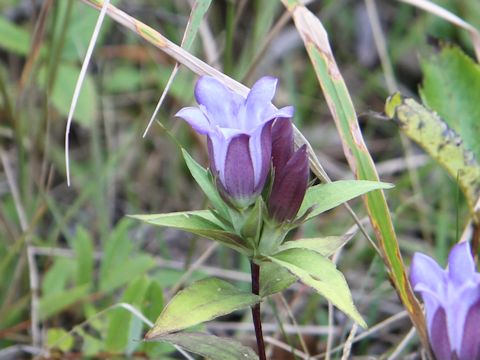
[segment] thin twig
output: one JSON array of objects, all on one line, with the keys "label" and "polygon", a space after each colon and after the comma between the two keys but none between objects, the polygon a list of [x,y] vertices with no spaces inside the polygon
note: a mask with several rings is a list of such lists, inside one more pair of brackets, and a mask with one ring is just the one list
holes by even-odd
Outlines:
[{"label": "thin twig", "polygon": [[402,340],[398,345],[393,353],[389,356],[387,360],[394,360],[398,358],[398,357],[403,351],[407,346],[411,340],[412,340],[416,333],[416,331],[415,327],[412,327],[405,337]]},{"label": "thin twig", "polygon": [[[379,331],[396,322],[409,316],[408,312],[405,310],[398,313],[384,320],[355,337],[352,341],[352,344],[357,342]],[[332,354],[340,350],[344,347],[344,343],[330,350]],[[319,359],[325,357],[326,353],[325,352],[314,356],[312,359]]]},{"label": "thin twig", "polygon": [[358,325],[355,323],[354,323],[351,330],[349,335],[345,343],[341,360],[348,360],[350,356],[353,340],[358,329]]},{"label": "thin twig", "polygon": [[189,277],[209,258],[216,249],[219,243],[213,242],[202,254],[189,268],[181,277],[174,286],[170,289],[169,294],[171,296],[176,293]]},{"label": "thin twig", "polygon": [[298,324],[290,307],[287,301],[283,295],[284,294],[280,293],[279,296],[293,325],[297,331],[297,335],[299,339],[300,343],[305,354],[307,354],[309,358],[310,356],[309,351],[305,341],[299,328],[299,324]]},{"label": "thin twig", "polygon": [[291,346],[273,337],[269,336],[265,336],[264,338],[265,342],[266,342],[274,346],[289,352],[293,352],[293,354],[300,357],[305,360],[309,360],[310,356],[297,349],[292,350]]},{"label": "thin twig", "polygon": [[20,198],[20,196],[8,158],[1,147],[0,149],[0,156],[10,190],[12,195],[22,231],[25,235],[27,261],[29,270],[29,275],[31,298],[31,327],[32,343],[33,347],[41,347],[41,342],[40,323],[38,310],[39,306],[38,292],[39,286],[38,275],[34,257],[30,249],[31,245],[30,237],[28,233],[28,224],[26,214]]}]

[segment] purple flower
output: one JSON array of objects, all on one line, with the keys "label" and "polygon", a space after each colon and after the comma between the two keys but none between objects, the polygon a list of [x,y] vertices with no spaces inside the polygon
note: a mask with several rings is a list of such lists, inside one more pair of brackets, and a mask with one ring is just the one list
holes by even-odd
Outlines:
[{"label": "purple flower", "polygon": [[272,139],[271,134],[271,126],[276,117],[289,118],[293,116],[293,107],[278,109],[271,103],[275,93],[277,83],[277,79],[270,77],[263,77],[255,83],[246,98],[234,93],[217,80],[211,77],[203,76],[196,83],[195,94],[199,107],[187,107],[180,110],[176,115],[189,123],[198,133],[207,135],[208,146],[211,169],[217,177],[217,183],[222,193],[230,198],[235,205],[242,207],[250,205],[261,192],[263,188],[270,169]]},{"label": "purple flower", "polygon": [[268,208],[270,216],[281,223],[294,219],[302,203],[308,185],[309,169],[308,155],[305,144],[294,153],[293,127],[289,119],[278,118],[275,122],[272,129],[272,159],[274,171],[274,179],[270,196],[268,200]]},{"label": "purple flower", "polygon": [[448,269],[444,270],[431,258],[423,254],[416,253],[412,261],[410,278],[415,291],[421,294],[425,305],[428,331],[431,345],[437,359],[442,360],[456,359],[461,360],[467,360],[480,359],[480,275],[475,269],[475,264],[468,243],[464,242],[454,246],[449,255],[448,262]]}]

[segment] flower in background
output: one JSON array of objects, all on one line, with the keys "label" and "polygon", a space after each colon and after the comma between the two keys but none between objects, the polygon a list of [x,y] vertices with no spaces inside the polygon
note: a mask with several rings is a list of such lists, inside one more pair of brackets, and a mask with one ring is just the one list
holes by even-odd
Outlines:
[{"label": "flower in background", "polygon": [[430,342],[435,355],[438,360],[471,360],[480,359],[480,275],[475,269],[475,264],[468,243],[464,242],[454,246],[449,255],[448,262],[448,269],[444,270],[431,258],[423,254],[416,253],[412,261],[410,277],[415,291],[421,293],[425,306],[428,330]]},{"label": "flower in background", "polygon": [[262,77],[253,86],[246,98],[239,95],[226,88],[222,83],[211,77],[203,76],[196,83],[195,94],[199,107],[185,107],[175,115],[184,119],[199,133],[207,136],[211,170],[217,177],[217,182],[221,192],[229,197],[236,206],[243,207],[247,206],[254,202],[264,187],[270,168],[271,161],[272,141],[271,127],[276,118],[291,119],[294,110],[292,106],[278,109],[271,102],[275,94],[277,79],[270,77]]},{"label": "flower in background", "polygon": [[302,203],[308,185],[309,169],[308,155],[305,144],[294,153],[293,127],[289,119],[280,118],[275,121],[272,130],[272,160],[274,172],[274,178],[271,193],[268,200],[268,208],[270,216],[280,223],[294,219]]}]

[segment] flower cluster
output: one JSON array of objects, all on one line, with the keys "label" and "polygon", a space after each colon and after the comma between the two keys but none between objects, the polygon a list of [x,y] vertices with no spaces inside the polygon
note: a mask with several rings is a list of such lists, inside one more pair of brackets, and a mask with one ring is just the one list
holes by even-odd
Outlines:
[{"label": "flower cluster", "polygon": [[425,305],[428,330],[430,342],[435,355],[438,360],[471,360],[480,359],[480,273],[476,272],[474,260],[468,243],[464,242],[456,245],[450,252],[448,262],[448,270],[443,270],[432,258],[419,253],[415,253],[411,267],[411,281],[415,291],[421,294]]},{"label": "flower cluster", "polygon": [[291,106],[277,109],[272,103],[278,79],[270,77],[263,77],[254,84],[246,98],[234,93],[214,78],[205,76],[198,79],[194,95],[200,107],[185,107],[175,115],[184,119],[199,133],[207,136],[207,139],[211,170],[217,180],[217,187],[228,204],[237,209],[242,209],[252,205],[263,191],[272,168],[273,184],[267,202],[270,216],[278,222],[290,221],[296,216],[306,191],[309,173],[307,152],[305,146],[294,152],[293,132],[291,119],[295,110]]}]

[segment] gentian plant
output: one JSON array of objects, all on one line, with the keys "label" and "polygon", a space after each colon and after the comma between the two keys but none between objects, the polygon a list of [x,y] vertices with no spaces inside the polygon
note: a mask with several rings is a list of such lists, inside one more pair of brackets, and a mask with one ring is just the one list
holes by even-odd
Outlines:
[{"label": "gentian plant", "polygon": [[[198,80],[195,90],[195,98],[200,106],[183,108],[175,115],[184,120],[197,132],[207,137],[210,169],[203,168],[183,149],[183,155],[190,172],[213,206],[205,210],[149,215],[135,215],[134,217],[158,226],[173,227],[211,239],[239,252],[250,259],[252,274],[252,293],[237,290],[233,285],[219,279],[206,279],[195,282],[172,298],[145,338],[176,342],[194,352],[200,350],[192,345],[201,335],[179,331],[245,307],[251,307],[256,333],[259,357],[266,359],[261,328],[260,303],[265,297],[284,290],[298,279],[316,290],[363,327],[365,323],[355,307],[345,277],[328,258],[348,240],[344,236],[290,240],[287,235],[294,229],[321,213],[368,191],[391,187],[390,184],[367,181],[342,181],[309,186],[309,160],[306,146],[295,149],[292,120],[294,110],[291,106],[277,109],[272,103],[278,80],[271,77],[263,77],[254,84],[246,98],[234,93],[214,78],[204,76]],[[235,344],[240,358],[258,358],[251,350]],[[230,341],[226,346],[234,346]]]},{"label": "gentian plant", "polygon": [[476,272],[474,260],[468,241],[455,245],[448,256],[448,269],[444,270],[431,258],[421,253],[416,253],[412,261],[410,278],[415,291],[421,294],[425,305],[426,317],[430,342],[433,352],[438,360],[473,360],[480,359],[480,273]]}]

